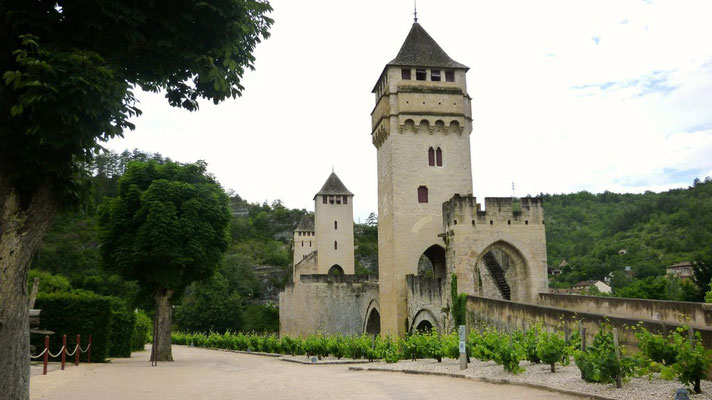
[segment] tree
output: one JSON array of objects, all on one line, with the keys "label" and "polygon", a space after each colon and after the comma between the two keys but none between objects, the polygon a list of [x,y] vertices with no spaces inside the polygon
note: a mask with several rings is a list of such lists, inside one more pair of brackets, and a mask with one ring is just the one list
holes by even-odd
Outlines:
[{"label": "tree", "polygon": [[156,361],[172,361],[170,332],[172,321],[171,308],[173,299],[190,283],[210,277],[216,270],[229,244],[228,225],[231,215],[228,198],[224,191],[206,171],[206,163],[182,164],[170,162],[161,165],[153,161],[145,163],[137,162],[129,164],[127,171],[119,180],[119,195],[105,202],[99,209],[101,249],[105,267],[116,271],[129,280],[136,280],[145,292],[153,295],[156,312],[156,336],[154,340]]},{"label": "tree", "polygon": [[135,127],[128,119],[139,114],[132,88],[157,92],[163,90],[170,105],[196,111],[199,97],[217,102],[242,94],[241,78],[246,68],[253,68],[255,46],[267,36],[272,20],[265,15],[272,10],[266,0],[227,0],[219,2],[155,0],[151,1],[91,0],[76,2],[62,0],[0,1],[0,75],[0,251],[0,305],[0,392],[9,398],[26,399],[29,395],[29,343],[26,278],[30,260],[58,210],[76,203],[86,192],[84,165],[91,159],[99,141],[105,141]]}]

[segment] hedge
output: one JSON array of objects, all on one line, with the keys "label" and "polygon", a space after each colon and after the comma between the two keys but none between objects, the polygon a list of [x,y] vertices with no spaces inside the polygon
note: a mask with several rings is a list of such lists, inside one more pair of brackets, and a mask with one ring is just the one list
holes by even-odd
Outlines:
[{"label": "hedge", "polygon": [[[131,339],[134,328],[135,318],[121,299],[82,292],[80,293],[68,293],[38,294],[35,307],[42,310],[40,328],[55,332],[50,337],[50,350],[55,353],[61,348],[62,336],[67,334],[67,349],[71,352],[76,344],[76,335],[80,333],[81,337],[80,347],[87,348],[89,334],[92,334],[92,362],[105,362],[108,357],[130,357]],[[38,350],[43,348],[44,335],[31,334],[31,342]],[[88,355],[84,352],[79,359],[86,361]]]},{"label": "hedge", "polygon": [[132,337],[132,350],[137,351],[144,350],[144,345],[152,340],[151,336],[152,334],[153,324],[151,319],[143,310],[139,310],[136,314],[136,321],[134,329],[134,333]]}]

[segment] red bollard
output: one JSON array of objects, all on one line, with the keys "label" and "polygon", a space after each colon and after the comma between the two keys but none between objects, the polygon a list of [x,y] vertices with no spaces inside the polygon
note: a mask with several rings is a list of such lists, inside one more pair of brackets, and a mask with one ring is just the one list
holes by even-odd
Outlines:
[{"label": "red bollard", "polygon": [[67,351],[66,347],[67,341],[67,334],[63,335],[62,343],[63,349],[61,353],[61,370],[64,370],[65,368],[66,355]]},{"label": "red bollard", "polygon": [[93,335],[89,334],[88,347],[88,363],[91,363],[91,352],[92,336]]},{"label": "red bollard", "polygon": [[44,361],[43,371],[43,375],[47,375],[47,370],[49,354],[49,340],[50,340],[48,335],[46,335],[45,338],[44,345],[45,349],[43,361]]},{"label": "red bollard", "polygon": [[81,350],[80,349],[80,340],[81,336],[78,334],[76,339],[77,349],[76,347],[75,362],[75,366],[78,366],[79,364],[79,359]]}]

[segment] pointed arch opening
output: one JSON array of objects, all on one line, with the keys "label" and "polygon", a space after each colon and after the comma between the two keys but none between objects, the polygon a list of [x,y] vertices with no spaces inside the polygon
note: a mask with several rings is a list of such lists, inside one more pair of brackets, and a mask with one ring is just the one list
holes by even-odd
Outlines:
[{"label": "pointed arch opening", "polygon": [[527,261],[519,250],[508,242],[501,240],[493,243],[482,251],[476,265],[476,273],[479,293],[486,297],[500,298],[505,300],[522,301],[529,298],[529,287],[525,284],[520,284],[528,281],[528,272]]},{"label": "pointed arch opening", "polygon": [[379,335],[381,331],[381,319],[379,311],[375,307],[369,312],[366,323],[365,333],[371,335]]},{"label": "pointed arch opening", "polygon": [[428,165],[431,166],[435,166],[435,150],[431,146],[428,150]]},{"label": "pointed arch opening", "polygon": [[437,245],[433,245],[426,250],[420,257],[418,264],[418,275],[422,276],[445,279],[446,275],[446,270],[445,249],[441,246]]},{"label": "pointed arch opening", "polygon": [[334,266],[331,266],[328,272],[329,275],[344,275],[344,271],[342,267],[340,265],[336,264],[332,265]]}]

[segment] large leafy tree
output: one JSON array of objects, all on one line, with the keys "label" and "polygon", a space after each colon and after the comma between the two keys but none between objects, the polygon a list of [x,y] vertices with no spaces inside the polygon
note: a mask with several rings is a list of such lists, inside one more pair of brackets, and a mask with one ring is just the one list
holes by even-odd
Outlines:
[{"label": "large leafy tree", "polygon": [[101,251],[105,267],[116,271],[129,280],[137,280],[144,291],[153,295],[156,309],[156,336],[154,340],[156,361],[172,361],[170,330],[172,323],[171,305],[174,297],[179,294],[192,282],[210,277],[215,271],[229,244],[228,226],[231,215],[228,198],[224,191],[206,171],[204,163],[188,164],[183,165],[171,162],[161,164],[152,161],[130,163],[126,172],[119,180],[119,194],[102,205],[99,210]]},{"label": "large leafy tree", "polygon": [[85,189],[82,166],[93,157],[97,141],[107,140],[133,128],[130,118],[140,113],[131,90],[165,91],[168,102],[174,106],[196,111],[199,97],[209,99],[216,103],[241,94],[243,70],[254,67],[252,52],[261,39],[267,37],[272,20],[266,15],[271,9],[266,0],[32,0],[1,0],[0,5],[0,188],[0,344],[0,393],[12,399],[27,399],[29,394],[29,343],[26,278],[29,262],[58,210],[77,203]]}]

